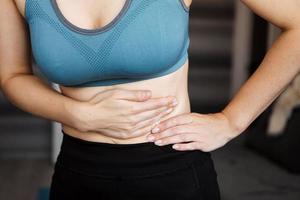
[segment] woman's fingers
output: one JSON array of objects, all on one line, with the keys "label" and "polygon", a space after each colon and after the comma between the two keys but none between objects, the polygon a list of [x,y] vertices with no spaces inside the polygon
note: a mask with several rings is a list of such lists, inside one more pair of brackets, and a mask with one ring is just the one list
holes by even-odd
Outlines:
[{"label": "woman's fingers", "polygon": [[[164,111],[162,111],[155,116],[146,120],[140,121],[135,127],[133,131],[133,135],[137,136],[140,135],[148,133],[150,133],[152,128],[165,116],[172,112],[174,110],[165,109],[164,107]],[[140,129],[144,129],[145,127],[147,130],[146,132]]]},{"label": "woman's fingers", "polygon": [[155,110],[146,111],[132,116],[137,123],[139,123],[147,120],[150,119],[156,118],[162,115],[168,114],[169,113],[173,111],[174,110],[174,106],[166,106],[159,108]]},{"label": "woman's fingers", "polygon": [[190,142],[188,143],[174,144],[172,147],[177,150],[183,150],[181,151],[190,150],[195,150],[199,149],[199,151],[201,147],[201,143],[199,142]]},{"label": "woman's fingers", "polygon": [[147,120],[141,123],[135,128],[129,131],[130,133],[127,138],[130,139],[128,138],[133,138],[148,134],[149,133],[151,132],[151,128],[154,126],[152,125],[156,123],[154,122],[158,120],[156,119],[149,119],[151,120]]},{"label": "woman's fingers", "polygon": [[200,150],[204,152],[208,152],[212,150],[213,149],[207,148],[207,145],[203,142],[195,141],[197,142],[181,143],[180,143],[172,145],[172,149],[173,148],[180,151],[193,150]]},{"label": "woman's fingers", "polygon": [[177,134],[167,137],[165,137],[155,141],[155,144],[160,146],[165,145],[171,144],[178,143],[186,142],[197,141],[197,133],[180,133],[182,134]]},{"label": "woman's fingers", "polygon": [[175,97],[171,96],[167,96],[169,97],[155,98],[153,98],[148,100],[144,102],[128,102],[126,103],[128,107],[128,114],[136,114],[147,111],[154,110],[166,106],[176,105],[177,103],[177,101],[174,102]]},{"label": "woman's fingers", "polygon": [[189,114],[184,113],[184,114],[174,116],[167,119],[161,122],[156,126],[152,129],[152,133],[156,133],[161,132],[172,127],[180,125],[192,123],[193,121],[193,117]]},{"label": "woman's fingers", "polygon": [[[123,132],[120,137],[124,138],[122,139],[137,137],[143,134],[146,134],[151,132],[151,128],[158,122],[166,115],[167,115],[173,111],[175,105],[168,105],[166,106],[156,108],[158,109],[152,110],[147,110],[144,112],[142,112],[135,114],[123,112],[119,119],[120,123],[119,127],[123,129]],[[159,102],[165,102],[163,101],[159,100],[161,101]],[[122,109],[124,108],[120,108],[118,109]],[[135,104],[137,104],[136,101]],[[155,101],[158,102],[160,101]]]},{"label": "woman's fingers", "polygon": [[157,133],[152,133],[147,137],[149,141],[152,141],[169,137],[175,135],[184,133],[189,132],[196,132],[195,128],[193,126],[189,126],[187,123],[186,125],[174,126],[164,130]]},{"label": "woman's fingers", "polygon": [[[152,133],[147,136],[148,141],[152,141],[163,140],[166,138],[173,137],[171,136],[177,135],[181,135],[187,133],[193,133],[198,135],[198,138],[201,138],[200,130],[195,126],[191,124],[183,124],[185,125],[180,125],[171,127],[163,131],[156,133]],[[185,136],[180,136],[184,139]]]}]

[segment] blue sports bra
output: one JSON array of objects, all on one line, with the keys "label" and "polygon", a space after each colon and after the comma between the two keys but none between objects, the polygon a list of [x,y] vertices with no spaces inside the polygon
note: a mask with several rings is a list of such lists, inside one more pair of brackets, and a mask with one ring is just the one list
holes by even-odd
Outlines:
[{"label": "blue sports bra", "polygon": [[57,5],[56,0],[26,0],[25,9],[25,18],[28,24],[33,57],[42,74],[50,81],[65,86],[79,87],[112,85],[131,82],[153,78],[165,75],[175,71],[183,65],[188,57],[188,50],[190,41],[188,28],[189,18],[189,8],[184,4],[183,0],[125,0],[125,3],[118,15],[109,23],[101,28],[93,29],[84,29],[74,25],[64,17]]}]

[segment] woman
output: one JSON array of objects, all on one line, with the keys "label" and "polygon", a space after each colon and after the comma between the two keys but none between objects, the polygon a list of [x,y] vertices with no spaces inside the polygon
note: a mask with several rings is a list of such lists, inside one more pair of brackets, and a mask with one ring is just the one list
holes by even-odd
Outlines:
[{"label": "woman", "polygon": [[[50,199],[185,199],[220,199],[217,177],[209,152],[221,147],[244,131],[249,125],[282,91],[299,71],[300,27],[299,5],[296,0],[285,1],[275,0],[271,1],[243,0],[252,10],[284,30],[283,34],[274,44],[257,70],[243,86],[228,105],[218,113],[203,114],[191,112],[187,90],[188,59],[187,50],[189,45],[188,32],[188,17],[191,0],[121,0],[117,1],[69,0],[2,0],[0,4],[0,67],[1,87],[4,93],[13,104],[26,111],[42,117],[62,123],[63,143],[56,164],[51,186]],[[30,56],[31,48],[36,62],[46,77],[60,85],[61,93],[55,91],[33,74],[30,65]]]}]

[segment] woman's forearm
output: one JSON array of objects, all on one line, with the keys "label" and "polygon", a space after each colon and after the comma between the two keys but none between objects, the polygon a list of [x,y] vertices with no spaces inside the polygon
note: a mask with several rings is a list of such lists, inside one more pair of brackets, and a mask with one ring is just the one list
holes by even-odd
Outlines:
[{"label": "woman's forearm", "polygon": [[267,53],[260,65],[250,78],[245,82],[226,107],[222,111],[228,119],[235,130],[235,134],[240,134],[272,103],[295,77],[299,71],[300,65],[300,30],[298,29],[285,30],[275,42]]},{"label": "woman's forearm", "polygon": [[16,75],[5,81],[2,85],[2,90],[4,94],[12,104],[21,109],[25,111],[33,114],[40,117],[66,124],[70,126],[75,127],[80,129],[80,124],[78,124],[75,113],[75,109],[78,102],[70,98],[65,96],[51,88],[50,86],[45,83],[38,77],[31,74],[19,74],[21,75]]}]

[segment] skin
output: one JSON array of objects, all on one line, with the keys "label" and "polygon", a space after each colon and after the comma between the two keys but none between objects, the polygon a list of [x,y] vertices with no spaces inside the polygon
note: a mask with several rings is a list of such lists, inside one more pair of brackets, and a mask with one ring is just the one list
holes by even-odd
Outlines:
[{"label": "skin", "polygon": [[[112,86],[105,86],[80,89],[61,87],[64,96],[54,92],[47,87],[38,79],[30,75],[29,63],[25,57],[29,54],[28,48],[27,37],[21,16],[24,9],[24,0],[16,0],[16,6],[21,14],[14,16],[14,26],[9,26],[11,30],[8,35],[4,42],[0,40],[0,45],[10,46],[9,51],[5,53],[7,58],[5,62],[0,60],[1,85],[7,95],[16,105],[32,113],[62,122],[64,129],[68,134],[88,140],[115,143],[131,143],[153,141],[158,145],[173,144],[173,148],[180,150],[194,150],[211,151],[221,147],[244,131],[251,123],[257,117],[266,109],[294,78],[299,71],[300,65],[300,26],[299,3],[295,0],[284,1],[278,0],[243,0],[242,2],[259,15],[281,28],[283,32],[267,53],[263,61],[255,72],[244,84],[229,103],[221,112],[205,114],[190,112],[189,100],[187,90],[187,83],[188,61],[177,71],[166,76],[144,81]],[[139,137],[132,138],[116,139],[104,136],[96,132],[79,131],[85,129],[80,126],[82,119],[76,119],[76,110],[84,108],[77,101],[85,101],[96,94],[113,88],[119,88],[131,90],[140,89],[151,90],[154,98],[168,95],[176,97],[178,102],[173,112],[161,119],[159,124],[151,128],[152,131]],[[111,13],[99,17],[94,14],[100,12],[89,12],[96,7],[101,8],[94,2],[85,0],[85,13],[93,13],[90,15],[78,14],[79,11],[73,13],[67,11],[70,4],[65,1],[59,5],[65,15],[72,23],[84,28],[93,28],[102,26],[111,20],[122,6],[111,7],[107,12]],[[7,37],[14,37],[14,43],[5,44],[11,39]],[[80,112],[82,117],[87,117],[89,112]],[[11,92],[22,88],[18,94]],[[191,0],[184,2],[190,7]],[[5,4],[8,0],[3,0],[0,4]],[[28,107],[35,105],[35,110]],[[153,131],[159,127],[159,132]],[[16,28],[19,33],[14,33]],[[24,95],[28,98],[20,98]],[[76,15],[81,17],[80,20]]]}]

